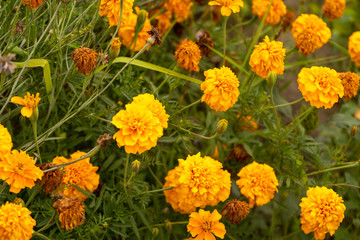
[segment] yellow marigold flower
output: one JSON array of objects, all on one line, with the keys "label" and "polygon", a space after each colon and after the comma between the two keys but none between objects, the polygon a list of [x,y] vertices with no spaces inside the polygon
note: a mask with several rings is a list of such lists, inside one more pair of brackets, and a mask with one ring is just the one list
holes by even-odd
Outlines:
[{"label": "yellow marigold flower", "polygon": [[131,153],[136,154],[137,152],[140,154],[148,150],[157,145],[157,141],[163,134],[163,128],[159,118],[145,106],[134,103],[125,105],[126,110],[120,110],[113,118],[111,122],[113,124],[120,130],[112,136],[117,142],[118,146],[120,147],[124,146],[127,153]]},{"label": "yellow marigold flower", "polygon": [[121,42],[119,38],[117,36],[116,39],[115,37],[111,43],[111,48],[115,50],[119,50],[120,48],[122,43]]},{"label": "yellow marigold flower", "polygon": [[316,240],[325,238],[326,233],[328,233],[332,236],[335,232],[344,218],[344,212],[346,208],[343,203],[343,199],[335,192],[331,189],[324,187],[317,187],[313,188],[309,188],[307,191],[307,197],[302,198],[300,205],[301,209],[300,219],[301,223],[301,228],[304,232],[306,234],[313,232]]},{"label": "yellow marigold flower", "polygon": [[182,213],[190,213],[196,210],[197,207],[203,208],[208,205],[213,206],[217,205],[220,201],[224,201],[229,197],[231,184],[230,174],[226,171],[222,169],[222,163],[207,156],[201,157],[199,153],[195,155],[188,156],[186,160],[179,159],[179,166],[168,172],[168,176],[165,178],[166,182],[163,187],[165,188],[173,186],[175,188],[164,192],[167,202],[170,203],[173,209]]},{"label": "yellow marigold flower", "polygon": [[360,66],[360,31],[356,31],[358,32],[354,32],[349,38],[348,45],[348,51],[350,55],[352,61],[358,66]]},{"label": "yellow marigold flower", "polygon": [[293,22],[292,27],[291,33],[295,40],[295,45],[304,56],[306,56],[318,49],[328,42],[331,37],[331,30],[327,26],[325,22],[317,16],[313,14],[302,14]]},{"label": "yellow marigold flower", "polygon": [[360,79],[358,74],[350,72],[345,72],[347,73],[339,73],[339,77],[341,80],[341,84],[343,85],[344,89],[344,94],[343,98],[346,100],[347,100],[355,96],[356,96],[357,92],[358,92],[359,82]]},{"label": "yellow marigold flower", "polygon": [[5,204],[0,207],[0,240],[29,240],[32,236],[33,232],[33,228],[36,224],[36,222],[31,216],[31,212],[26,207],[22,207],[22,205],[13,203],[6,202]]},{"label": "yellow marigold flower", "polygon": [[[271,7],[269,12],[265,21],[265,24],[269,24],[274,25],[278,24],[280,22],[282,15],[283,17],[286,13],[286,6],[283,2],[282,0],[274,0]],[[264,17],[271,2],[271,0],[253,0],[252,3],[252,13],[257,16],[261,19]]]},{"label": "yellow marigold flower", "polygon": [[6,181],[10,186],[10,192],[18,193],[26,187],[32,188],[35,184],[35,181],[43,176],[43,172],[39,168],[35,166],[35,162],[33,158],[29,156],[26,152],[20,150],[20,152],[17,150],[13,150],[1,156],[0,167],[0,179]]},{"label": "yellow marigold flower", "polygon": [[11,98],[11,102],[24,106],[21,110],[21,114],[25,117],[30,118],[33,114],[33,113],[37,114],[37,106],[39,102],[42,99],[39,97],[39,93],[36,93],[36,96],[27,92],[27,95],[23,98],[16,96]]},{"label": "yellow marigold flower", "polygon": [[221,69],[216,68],[208,70],[204,72],[205,77],[205,81],[201,84],[201,88],[204,92],[201,101],[207,103],[211,109],[218,111],[226,111],[236,103],[238,99],[240,93],[238,89],[239,85],[239,81],[236,76],[231,70],[230,68],[224,66],[220,68]]},{"label": "yellow marigold flower", "polygon": [[54,202],[53,206],[56,210],[59,215],[59,220],[61,224],[61,228],[65,228],[68,231],[83,224],[85,219],[85,210],[84,206],[83,201],[77,198],[60,198]]},{"label": "yellow marigold flower", "polygon": [[238,174],[238,176],[241,178],[235,182],[239,187],[241,189],[241,193],[249,200],[249,207],[252,208],[256,204],[257,206],[261,206],[270,202],[270,200],[274,197],[274,193],[278,191],[277,187],[279,184],[274,171],[272,167],[266,164],[260,164],[254,161],[254,162],[242,168]]},{"label": "yellow marigold flower", "polygon": [[342,97],[344,94],[344,88],[339,77],[337,72],[335,70],[325,67],[318,67],[314,66],[310,68],[303,68],[298,75],[297,81],[299,86],[298,87],[302,94],[305,100],[310,102],[310,105],[319,108],[323,107],[325,108],[330,108],[338,101],[338,97]]},{"label": "yellow marigold flower", "polygon": [[198,236],[194,239],[199,240],[213,240],[215,239],[214,235],[222,239],[226,233],[225,225],[219,222],[221,216],[216,209],[211,213],[210,211],[205,211],[200,208],[199,212],[192,212],[189,217],[190,217],[189,222],[187,226],[187,230],[193,237]]},{"label": "yellow marigold flower", "polygon": [[[113,26],[117,26],[120,19],[121,0],[101,0],[100,5],[100,10],[99,14],[100,16],[104,16],[108,18],[110,27]],[[121,25],[124,24],[129,21],[130,16],[132,13],[132,11],[134,0],[123,0],[123,5],[122,14]]]},{"label": "yellow marigold flower", "polygon": [[194,42],[190,40],[185,39],[177,45],[177,49],[175,53],[175,58],[177,59],[178,63],[179,66],[189,71],[199,71],[198,63],[199,64],[201,58],[201,54],[199,46]]},{"label": "yellow marigold flower", "polygon": [[251,55],[249,64],[252,68],[252,71],[262,78],[266,79],[270,71],[278,75],[283,74],[284,68],[285,48],[283,48],[283,43],[279,41],[270,41],[269,37],[265,36],[264,42],[262,42],[256,45]]},{"label": "yellow marigold flower", "polygon": [[154,95],[146,93],[147,94],[141,94],[133,98],[133,102],[132,103],[141,105],[148,109],[152,112],[154,116],[158,118],[161,124],[162,128],[167,128],[168,126],[168,122],[169,116],[170,115],[166,114],[165,108],[162,104],[162,103],[155,99]]},{"label": "yellow marigold flower", "polygon": [[345,9],[346,3],[346,1],[344,0],[326,0],[322,8],[322,11],[323,15],[331,20],[334,20],[340,18],[343,14]]},{"label": "yellow marigold flower", "polygon": [[226,218],[233,224],[238,224],[241,220],[245,219],[248,214],[250,210],[249,206],[246,202],[233,199],[224,206],[221,212],[221,215]]},{"label": "yellow marigold flower", "polygon": [[88,76],[90,72],[96,68],[96,64],[98,60],[98,53],[95,51],[91,49],[84,47],[81,46],[73,51],[72,54],[72,58],[76,67],[78,68],[78,72],[81,73],[86,74],[84,75]]},{"label": "yellow marigold flower", "polygon": [[170,11],[165,11],[165,12],[159,15],[155,18],[157,21],[156,26],[160,33],[160,34],[164,34],[169,28],[171,26],[171,22],[170,22],[172,15]]},{"label": "yellow marigold flower", "polygon": [[235,13],[241,12],[240,11],[240,7],[243,7],[243,0],[214,0],[208,3],[211,7],[212,5],[221,6],[221,15],[226,16],[230,16],[232,12]]},{"label": "yellow marigold flower", "polygon": [[10,133],[9,133],[7,128],[0,124],[0,156],[1,154],[5,154],[9,152],[10,152],[13,146],[12,139]]},{"label": "yellow marigold flower", "polygon": [[[126,23],[119,29],[118,34],[119,37],[122,38],[123,45],[130,49],[132,52],[133,50],[138,51],[140,50],[146,45],[147,41],[147,39],[151,36],[146,32],[151,30],[151,25],[149,20],[147,16],[146,17],[143,28],[141,30],[138,34],[136,39],[132,40],[135,36],[135,29],[137,21],[138,16],[136,14],[132,13],[131,14],[127,23]],[[134,43],[135,45],[135,50],[134,47]]]},{"label": "yellow marigold flower", "polygon": [[191,8],[193,5],[193,4],[192,0],[170,0],[166,2],[164,6],[167,10],[174,14],[174,16],[177,22],[182,22],[188,18],[191,14]]},{"label": "yellow marigold flower", "polygon": [[27,8],[31,10],[32,8],[34,11],[45,1],[43,0],[22,0],[23,5],[27,5],[25,6],[29,7]]},{"label": "yellow marigold flower", "polygon": [[[93,192],[98,187],[99,181],[99,175],[95,173],[98,169],[98,167],[94,167],[90,162],[90,158],[86,158],[82,160],[72,164],[65,167],[64,168],[65,173],[62,179],[61,188],[58,193],[63,195],[68,198],[77,198],[83,201],[88,197],[83,194],[73,186],[74,184],[85,191]],[[66,159],[65,157],[56,157],[52,160],[54,164],[60,164],[70,162],[77,159],[86,154],[86,153],[79,151],[72,154],[70,159]]]}]

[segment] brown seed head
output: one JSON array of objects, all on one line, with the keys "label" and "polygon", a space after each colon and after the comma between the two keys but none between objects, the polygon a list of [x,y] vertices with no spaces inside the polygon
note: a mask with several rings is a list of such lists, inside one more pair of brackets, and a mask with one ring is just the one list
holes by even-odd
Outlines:
[{"label": "brown seed head", "polygon": [[[43,176],[41,180],[44,185],[44,192],[48,195],[49,195],[60,187],[63,177],[63,173],[61,169],[56,169],[56,170],[48,172],[46,172]],[[52,163],[44,163],[37,166],[42,170],[46,170],[52,168],[57,165]]]},{"label": "brown seed head", "polygon": [[85,219],[85,211],[83,201],[82,201],[77,198],[67,198],[59,197],[53,204],[54,209],[56,210],[59,215],[59,220],[61,223],[61,228],[66,228],[67,232],[68,231],[83,224]]},{"label": "brown seed head", "polygon": [[247,216],[250,210],[249,206],[246,202],[233,199],[224,206],[221,212],[221,215],[226,218],[233,224],[237,224]]},{"label": "brown seed head", "polygon": [[154,41],[152,42],[154,42],[153,45],[161,45],[162,41],[161,39],[161,35],[157,28],[152,25],[152,29],[149,31],[147,31],[147,32]]},{"label": "brown seed head", "polygon": [[104,133],[106,134],[101,135],[97,140],[98,145],[103,149],[105,149],[107,145],[109,145],[112,138],[113,137],[108,134],[108,133]]},{"label": "brown seed head", "polygon": [[81,73],[86,74],[84,75],[88,76],[90,72],[96,68],[96,66],[98,54],[97,52],[91,49],[84,47],[79,47],[72,52],[72,58],[74,62],[76,67],[78,68],[78,72]]},{"label": "brown seed head", "polygon": [[195,43],[199,46],[201,53],[201,55],[208,57],[211,52],[211,51],[206,45],[213,47],[214,45],[214,43],[208,31],[206,29]]}]

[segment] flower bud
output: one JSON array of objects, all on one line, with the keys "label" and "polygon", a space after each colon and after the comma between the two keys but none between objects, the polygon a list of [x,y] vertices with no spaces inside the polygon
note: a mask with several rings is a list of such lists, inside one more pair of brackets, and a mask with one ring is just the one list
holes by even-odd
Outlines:
[{"label": "flower bud", "polygon": [[159,233],[159,229],[157,228],[153,228],[152,230],[152,234],[153,236],[157,236]]},{"label": "flower bud", "polygon": [[277,76],[274,72],[270,71],[268,74],[266,81],[267,81],[267,85],[270,87],[272,87],[276,84]]},{"label": "flower bud", "polygon": [[131,164],[131,168],[132,172],[138,172],[141,166],[141,164],[138,160],[134,160]]},{"label": "flower bud", "polygon": [[138,33],[143,29],[145,21],[147,17],[147,12],[145,10],[141,10],[137,15],[137,22],[135,28],[135,32]]},{"label": "flower bud", "polygon": [[172,230],[172,223],[168,220],[166,218],[165,223],[165,225],[167,230],[170,231]]},{"label": "flower bud", "polygon": [[227,128],[228,124],[228,121],[226,119],[222,119],[218,122],[217,127],[217,129],[216,130],[218,134],[221,134],[225,132]]},{"label": "flower bud", "polygon": [[37,105],[33,112],[29,119],[30,119],[31,122],[34,123],[38,120],[39,110],[38,112],[38,108]]},{"label": "flower bud", "polygon": [[356,135],[357,131],[357,126],[353,126],[351,130],[351,136],[354,137]]},{"label": "flower bud", "polygon": [[15,204],[25,206],[25,202],[20,198],[15,198],[14,201]]},{"label": "flower bud", "polygon": [[116,39],[115,37],[111,43],[110,52],[110,58],[111,62],[113,60],[119,55],[120,51],[121,44],[122,44],[119,38],[117,36]]}]

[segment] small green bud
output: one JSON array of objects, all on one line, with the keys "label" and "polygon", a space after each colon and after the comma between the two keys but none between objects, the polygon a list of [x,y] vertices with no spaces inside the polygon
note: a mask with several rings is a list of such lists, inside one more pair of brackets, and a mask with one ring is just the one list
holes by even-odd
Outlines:
[{"label": "small green bud", "polygon": [[33,112],[29,119],[31,119],[29,120],[33,123],[37,122],[39,113],[38,108],[39,107],[36,107]]},{"label": "small green bud", "polygon": [[147,17],[147,12],[145,10],[141,10],[137,15],[137,22],[135,28],[135,32],[138,33],[143,29],[145,21]]},{"label": "small green bud", "polygon": [[153,228],[152,230],[152,234],[153,236],[157,236],[159,233],[159,229],[157,228]]},{"label": "small green bud", "polygon": [[221,119],[217,124],[217,128],[216,130],[218,134],[221,134],[225,132],[226,130],[228,125],[228,121],[225,119]]},{"label": "small green bud", "polygon": [[351,130],[351,136],[354,137],[356,135],[357,131],[357,126],[353,126]]},{"label": "small green bud", "polygon": [[134,160],[131,164],[131,168],[132,172],[138,172],[141,166],[141,164],[138,160]]},{"label": "small green bud", "polygon": [[276,84],[277,76],[274,72],[270,71],[268,74],[266,81],[267,81],[267,85],[270,87],[272,87]]},{"label": "small green bud", "polygon": [[166,218],[165,223],[165,225],[167,230],[170,231],[172,230],[172,223],[168,220]]}]

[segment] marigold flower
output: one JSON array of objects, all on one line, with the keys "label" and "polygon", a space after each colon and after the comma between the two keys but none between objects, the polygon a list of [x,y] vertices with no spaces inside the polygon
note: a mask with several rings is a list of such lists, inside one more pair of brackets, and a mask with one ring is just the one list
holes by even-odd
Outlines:
[{"label": "marigold flower", "polygon": [[11,98],[11,102],[24,106],[21,110],[21,114],[25,117],[30,118],[33,114],[37,114],[37,106],[39,102],[42,99],[39,97],[39,93],[36,93],[36,94],[35,98],[34,95],[27,92],[27,95],[23,98],[16,96],[15,96]]},{"label": "marigold flower", "polygon": [[177,22],[182,22],[188,18],[191,14],[191,7],[193,6],[193,2],[190,0],[170,0],[165,3],[164,7],[173,14]]},{"label": "marigold flower", "polygon": [[213,240],[215,239],[214,235],[222,239],[226,233],[225,225],[219,222],[221,216],[216,209],[211,213],[210,211],[205,211],[200,208],[199,212],[191,212],[189,222],[187,226],[187,230],[193,237],[197,236],[196,239],[199,240]]},{"label": "marigold flower", "polygon": [[331,30],[327,26],[325,22],[317,16],[313,14],[302,14],[293,22],[292,27],[291,33],[295,40],[295,45],[304,56],[306,56],[318,49],[328,42],[331,37]]},{"label": "marigold flower", "polygon": [[11,61],[14,57],[15,59],[15,54],[12,54],[10,53],[5,56],[0,56],[0,74],[5,73],[3,74],[9,73],[13,73],[15,71],[16,65],[12,62]]},{"label": "marigold flower", "polygon": [[13,203],[6,202],[5,204],[0,207],[0,239],[5,240],[14,240],[18,239],[25,240],[29,240],[32,236],[33,232],[33,228],[36,224],[36,222],[31,216],[31,212],[26,207],[22,207],[22,205]]},{"label": "marigold flower", "polygon": [[243,0],[214,0],[208,3],[211,7],[212,5],[221,6],[221,15],[226,16],[230,16],[232,12],[235,13],[241,12],[240,11],[240,7],[243,7]]},{"label": "marigold flower", "polygon": [[284,68],[285,48],[283,48],[283,43],[279,41],[270,41],[269,37],[265,35],[264,41],[256,45],[251,55],[249,64],[252,68],[252,71],[262,78],[266,79],[270,71],[278,75],[283,74]]},{"label": "marigold flower", "polygon": [[360,66],[360,31],[356,31],[358,32],[354,32],[349,38],[348,45],[348,51],[350,55],[352,61],[358,66]]},{"label": "marigold flower", "polygon": [[301,223],[301,228],[305,234],[312,232],[314,232],[315,239],[324,239],[327,232],[329,232],[331,236],[334,234],[337,229],[344,218],[344,212],[346,208],[343,203],[343,199],[335,192],[331,189],[324,187],[318,187],[313,188],[309,188],[307,191],[307,197],[302,198],[300,205],[301,209],[300,219]]},{"label": "marigold flower", "polygon": [[[100,5],[100,10],[99,14],[100,16],[104,16],[108,18],[110,27],[113,26],[117,26],[120,19],[121,0],[101,0]],[[124,24],[128,22],[133,10],[132,11],[134,0],[123,0],[122,12],[121,25]]]},{"label": "marigold flower", "polygon": [[358,74],[350,72],[345,72],[347,73],[339,73],[339,77],[341,80],[341,84],[343,85],[344,89],[344,94],[343,98],[346,100],[347,100],[357,95],[358,90],[360,77],[359,78]]},{"label": "marigold flower", "polygon": [[54,209],[56,209],[56,210],[59,215],[59,220],[61,224],[61,228],[64,228],[68,231],[83,224],[85,219],[85,210],[84,206],[83,201],[77,198],[58,198],[53,204]]},{"label": "marigold flower", "polygon": [[339,77],[337,72],[335,70],[325,67],[318,67],[314,66],[310,68],[303,68],[298,75],[298,79],[297,80],[299,87],[298,87],[302,94],[305,100],[310,102],[310,105],[319,108],[321,107],[330,108],[338,101],[338,97],[342,97],[344,94],[344,88]]},{"label": "marigold flower", "polygon": [[96,68],[96,64],[98,60],[98,53],[95,51],[91,49],[84,47],[81,46],[73,51],[72,54],[72,58],[76,67],[78,68],[78,72],[81,73],[86,74],[84,75],[88,76],[90,72]]},{"label": "marigold flower", "polygon": [[167,177],[165,178],[166,182],[163,187],[165,188],[173,186],[174,188],[164,192],[167,202],[170,203],[174,210],[183,213],[190,213],[196,210],[197,207],[203,208],[208,205],[213,206],[217,205],[220,201],[224,201],[229,197],[231,184],[230,174],[226,171],[222,169],[222,163],[207,156],[201,157],[199,153],[195,155],[188,156],[186,160],[179,159],[179,165],[174,169],[169,171]]},{"label": "marigold flower", "polygon": [[35,166],[35,162],[33,158],[23,151],[13,150],[1,156],[0,167],[0,179],[6,181],[10,186],[10,192],[19,193],[21,189],[27,187],[31,188],[35,185],[35,181],[43,176],[43,172],[39,168]]},{"label": "marigold flower", "polygon": [[[120,147],[124,146],[127,153],[131,153],[136,154],[137,152],[140,154],[147,150],[148,150],[157,145],[157,140],[163,135],[163,131],[162,122],[165,123],[165,119],[163,118],[160,121],[159,117],[165,117],[166,117],[161,110],[161,108],[155,109],[157,114],[161,113],[158,117],[154,115],[155,114],[146,107],[135,103],[131,103],[126,105],[126,110],[122,110],[117,113],[113,118],[111,122],[113,124],[120,130],[112,136],[117,142],[118,146]],[[160,107],[155,101],[152,103],[155,106]]]},{"label": "marigold flower", "polygon": [[201,101],[207,103],[211,109],[218,111],[226,111],[236,103],[238,99],[240,93],[238,88],[239,86],[239,81],[236,76],[231,70],[230,68],[224,66],[220,68],[221,69],[216,68],[208,70],[204,72],[205,77],[205,81],[201,84],[201,88],[204,92]]},{"label": "marigold flower", "polygon": [[9,152],[10,152],[13,146],[12,139],[10,133],[9,133],[7,128],[0,124],[0,156],[1,154],[5,154]]},{"label": "marigold flower", "polygon": [[241,220],[245,219],[248,214],[250,210],[249,206],[246,202],[237,200],[238,199],[233,199],[224,206],[221,212],[221,215],[226,218],[233,224],[238,224]]},{"label": "marigold flower", "polygon": [[170,11],[165,11],[165,12],[161,14],[154,18],[157,20],[156,26],[160,33],[160,34],[164,34],[169,28],[171,26],[171,22],[170,22],[172,15]]},{"label": "marigold flower", "polygon": [[[265,21],[265,24],[269,24],[274,25],[278,24],[280,22],[282,15],[283,17],[286,13],[286,6],[283,2],[282,0],[274,0],[270,8],[270,10]],[[271,2],[271,0],[253,0],[252,3],[252,13],[257,16],[261,19],[264,17]]]},{"label": "marigold flower", "polygon": [[274,197],[274,193],[278,191],[277,187],[279,184],[274,171],[272,167],[266,164],[260,164],[254,161],[254,162],[242,168],[238,174],[238,176],[241,178],[235,182],[239,187],[241,189],[241,193],[249,200],[249,207],[252,208],[256,204],[257,206],[261,206],[270,202],[270,200]]},{"label": "marigold flower", "polygon": [[[41,180],[42,180],[44,187],[44,192],[48,195],[52,194],[52,192],[53,192],[59,188],[62,182],[63,176],[64,175],[62,170],[60,169],[56,169],[56,170],[48,172],[46,172],[43,176]],[[56,165],[52,163],[44,163],[39,165],[39,168],[44,171],[45,170],[53,168]]]},{"label": "marigold flower", "polygon": [[345,9],[346,3],[346,1],[344,0],[326,0],[322,8],[322,11],[323,15],[331,20],[334,20],[340,18],[343,14]]},{"label": "marigold flower", "polygon": [[[98,167],[94,167],[90,162],[90,158],[86,158],[63,168],[65,173],[62,179],[61,188],[58,192],[58,194],[61,194],[68,198],[77,198],[83,201],[88,197],[83,194],[73,186],[75,185],[85,191],[93,192],[98,187],[99,181],[99,175],[95,173],[98,169]],[[60,164],[70,162],[79,158],[86,154],[86,153],[79,151],[72,154],[70,159],[66,159],[65,157],[56,157],[52,160],[54,164]]]},{"label": "marigold flower", "polygon": [[27,5],[25,6],[29,7],[27,8],[31,10],[32,8],[34,11],[45,1],[43,0],[22,0],[23,5]]},{"label": "marigold flower", "polygon": [[190,40],[185,39],[177,45],[177,49],[175,53],[175,58],[177,59],[178,63],[179,66],[189,71],[199,71],[199,69],[198,65],[200,61],[201,57],[200,49],[198,45],[194,42]]}]

